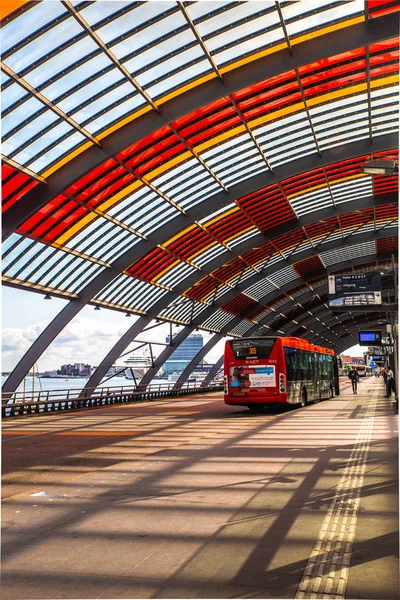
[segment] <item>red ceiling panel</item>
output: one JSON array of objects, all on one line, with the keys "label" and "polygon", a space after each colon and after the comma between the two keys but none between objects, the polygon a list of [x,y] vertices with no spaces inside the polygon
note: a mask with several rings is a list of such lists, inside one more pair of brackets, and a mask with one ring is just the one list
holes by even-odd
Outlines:
[{"label": "red ceiling panel", "polygon": [[245,310],[251,307],[259,305],[258,303],[248,296],[244,294],[240,293],[239,294],[222,306],[221,305],[221,310],[227,312],[236,316],[238,316]]},{"label": "red ceiling panel", "polygon": [[202,302],[211,294],[215,293],[220,284],[215,278],[210,275],[208,275],[195,285],[189,289],[184,293],[185,296],[194,300]]},{"label": "red ceiling panel", "polygon": [[398,254],[398,247],[399,241],[397,236],[395,237],[386,238],[382,239],[378,239],[376,243],[377,245],[377,254],[388,253]]},{"label": "red ceiling panel", "polygon": [[159,275],[176,261],[176,258],[174,257],[165,250],[161,248],[157,247],[142,258],[134,262],[125,272],[144,281],[149,282]]},{"label": "red ceiling panel", "polygon": [[182,259],[191,259],[189,258],[211,244],[215,244],[215,241],[210,234],[204,231],[201,227],[197,226],[189,230],[186,235],[173,240],[171,243],[166,243],[164,247]]},{"label": "red ceiling panel", "polygon": [[297,218],[293,210],[277,184],[268,187],[237,200],[237,204],[244,210],[259,228],[263,232],[293,219]]},{"label": "red ceiling panel", "polygon": [[248,268],[245,262],[239,257],[237,257],[229,263],[223,266],[216,270],[212,273],[215,278],[224,283],[229,281],[247,268]]},{"label": "red ceiling panel", "polygon": [[293,267],[298,274],[299,274],[301,278],[307,281],[310,276],[315,277],[319,273],[325,272],[325,267],[322,263],[318,255],[316,255],[298,262],[293,265]]}]

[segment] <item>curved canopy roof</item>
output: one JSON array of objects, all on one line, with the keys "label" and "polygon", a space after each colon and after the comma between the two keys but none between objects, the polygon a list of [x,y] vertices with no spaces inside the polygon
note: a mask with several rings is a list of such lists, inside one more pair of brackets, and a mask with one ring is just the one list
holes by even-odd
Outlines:
[{"label": "curved canopy roof", "polygon": [[[382,265],[397,249],[398,177],[363,175],[361,168],[368,158],[398,158],[398,2],[386,1],[308,2],[28,2],[2,20],[2,73],[3,281],[7,284],[72,300],[19,368],[19,376],[74,315],[88,302],[145,317],[143,325],[155,317],[208,331],[239,336],[270,329],[311,338],[342,351],[348,344],[325,305],[320,316],[305,308],[308,296],[325,298],[326,273],[365,264]],[[297,325],[302,308],[314,326]],[[358,326],[353,318],[349,331]]]}]

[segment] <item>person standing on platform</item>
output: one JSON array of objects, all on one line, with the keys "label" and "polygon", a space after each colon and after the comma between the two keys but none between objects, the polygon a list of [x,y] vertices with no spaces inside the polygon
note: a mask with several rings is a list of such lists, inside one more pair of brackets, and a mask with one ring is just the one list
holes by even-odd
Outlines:
[{"label": "person standing on platform", "polygon": [[392,391],[395,391],[394,379],[394,375],[392,370],[391,369],[389,365],[386,370],[386,388],[387,392],[385,397],[389,398],[391,395]]},{"label": "person standing on platform", "polygon": [[359,375],[357,370],[354,366],[349,372],[348,376],[352,383],[352,386],[353,394],[357,394],[357,388],[359,379]]}]

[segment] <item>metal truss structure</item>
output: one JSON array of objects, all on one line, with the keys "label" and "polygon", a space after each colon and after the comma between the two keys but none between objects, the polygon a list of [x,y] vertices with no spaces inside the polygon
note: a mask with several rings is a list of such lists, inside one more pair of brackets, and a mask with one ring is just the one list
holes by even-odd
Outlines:
[{"label": "metal truss structure", "polygon": [[343,352],[361,324],[379,322],[383,315],[377,312],[342,319],[330,311],[326,303],[326,275],[343,269],[386,268],[390,256],[397,254],[398,178],[363,174],[362,167],[369,158],[398,159],[398,2],[290,2],[105,2],[27,2],[2,20],[2,84],[3,284],[67,299],[68,303],[29,348],[3,386],[4,391],[14,391],[28,371],[62,330],[88,303],[139,317],[105,357],[86,386],[95,387],[130,344],[157,320],[183,326],[154,362],[141,383],[146,384],[185,338],[196,328],[215,334],[182,374],[179,383],[185,380],[214,345],[226,336],[282,334],[299,336]]}]

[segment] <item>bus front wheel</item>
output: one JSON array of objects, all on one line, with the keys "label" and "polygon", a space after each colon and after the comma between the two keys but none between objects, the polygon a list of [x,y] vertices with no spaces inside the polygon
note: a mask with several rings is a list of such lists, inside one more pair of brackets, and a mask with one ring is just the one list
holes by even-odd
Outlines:
[{"label": "bus front wheel", "polygon": [[307,393],[305,389],[303,389],[301,397],[300,406],[300,407],[304,407],[307,406],[308,403],[307,398]]}]

